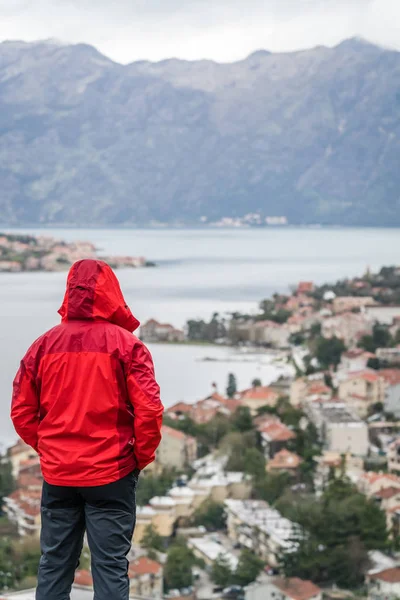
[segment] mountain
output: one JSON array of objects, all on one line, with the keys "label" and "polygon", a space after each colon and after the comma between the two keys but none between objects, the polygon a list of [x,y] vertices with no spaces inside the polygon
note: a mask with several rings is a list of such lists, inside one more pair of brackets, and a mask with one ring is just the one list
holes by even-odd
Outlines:
[{"label": "mountain", "polygon": [[286,215],[293,224],[400,225],[400,53],[376,46],[360,39],[350,39],[333,48],[321,47],[287,54],[258,51],[241,61],[226,65],[207,60],[192,62],[174,59],[154,63],[142,61],[123,66],[110,60],[86,44],[68,45],[48,41],[35,43],[7,42],[0,44],[0,221],[8,224],[45,223],[94,224],[147,223],[151,221],[197,223],[203,216],[210,220],[256,212],[266,216]]}]

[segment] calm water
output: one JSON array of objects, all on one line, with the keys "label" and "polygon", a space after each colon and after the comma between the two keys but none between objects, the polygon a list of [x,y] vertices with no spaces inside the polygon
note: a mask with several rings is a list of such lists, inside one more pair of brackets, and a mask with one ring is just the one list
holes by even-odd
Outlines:
[{"label": "calm water", "polygon": [[[23,230],[51,235],[70,241],[79,239],[92,241],[106,254],[142,255],[157,262],[158,269],[120,270],[118,275],[127,300],[136,316],[142,321],[152,317],[182,326],[188,317],[209,317],[214,311],[255,310],[258,301],[276,291],[284,291],[302,279],[324,282],[363,273],[367,267],[377,269],[384,265],[400,264],[400,229],[304,229],[287,228],[281,229],[221,230]],[[12,438],[12,428],[8,416],[11,382],[21,357],[31,342],[45,330],[58,322],[57,310],[62,300],[65,283],[65,273],[0,274],[0,342],[1,346],[0,395],[0,441],[7,442]],[[275,368],[257,360],[246,362],[198,362],[204,356],[227,358],[228,350],[220,349],[156,346],[152,348],[165,405],[180,400],[195,400],[207,394],[214,380],[223,389],[229,371],[237,373],[240,386],[247,386],[253,377],[261,376],[266,384],[274,376]]]}]

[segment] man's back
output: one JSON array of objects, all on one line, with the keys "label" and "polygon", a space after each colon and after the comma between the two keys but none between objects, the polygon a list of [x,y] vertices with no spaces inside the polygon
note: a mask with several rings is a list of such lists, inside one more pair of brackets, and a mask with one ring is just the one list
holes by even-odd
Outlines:
[{"label": "man's back", "polygon": [[129,600],[128,556],[135,523],[135,492],[139,471],[153,460],[159,443],[163,408],[160,399],[151,357],[147,349],[132,333],[139,325],[125,303],[117,279],[109,266],[100,261],[84,260],[73,265],[68,276],[67,289],[60,312],[62,323],[45,334],[32,345],[23,359],[14,382],[11,416],[18,435],[39,452],[44,480],[42,498],[41,558],[38,577],[37,600],[68,599],[86,531],[92,557],[92,570],[96,599],[101,600]]},{"label": "man's back", "polygon": [[139,325],[126,306],[117,280],[109,267],[100,261],[82,261],[72,267],[68,280],[67,292],[61,309],[62,323],[45,334],[33,344],[24,358],[15,381],[11,415],[18,433],[39,452],[44,479],[54,485],[80,486],[101,485],[120,479],[137,467],[141,469],[153,460],[156,447],[159,443],[162,409],[150,354],[141,341],[130,333]]}]

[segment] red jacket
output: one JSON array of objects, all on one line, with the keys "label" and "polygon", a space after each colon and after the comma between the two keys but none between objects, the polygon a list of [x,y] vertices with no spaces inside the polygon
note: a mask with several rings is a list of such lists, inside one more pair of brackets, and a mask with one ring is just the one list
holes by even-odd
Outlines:
[{"label": "red jacket", "polygon": [[60,313],[63,322],[35,341],[22,361],[14,382],[11,416],[16,430],[22,439],[39,452],[44,479],[51,484],[65,486],[95,486],[110,483],[123,477],[136,468],[142,469],[153,461],[159,442],[163,408],[160,399],[151,356],[145,345],[131,333],[140,325],[125,303],[118,281],[111,268],[102,261],[84,260],[74,264],[68,275],[67,289]]}]

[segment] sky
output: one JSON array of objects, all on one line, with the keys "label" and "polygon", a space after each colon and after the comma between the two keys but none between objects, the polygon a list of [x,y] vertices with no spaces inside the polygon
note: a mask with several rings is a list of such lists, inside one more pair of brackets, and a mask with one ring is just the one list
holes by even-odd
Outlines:
[{"label": "sky", "polygon": [[207,58],[227,62],[241,59],[256,50],[289,51],[321,45],[332,46],[347,38],[359,36],[384,46],[400,49],[400,0],[0,0],[0,41],[9,40],[33,41],[52,38],[69,43],[88,42],[117,62],[126,63],[140,59],[159,60],[172,57],[191,59]]}]

